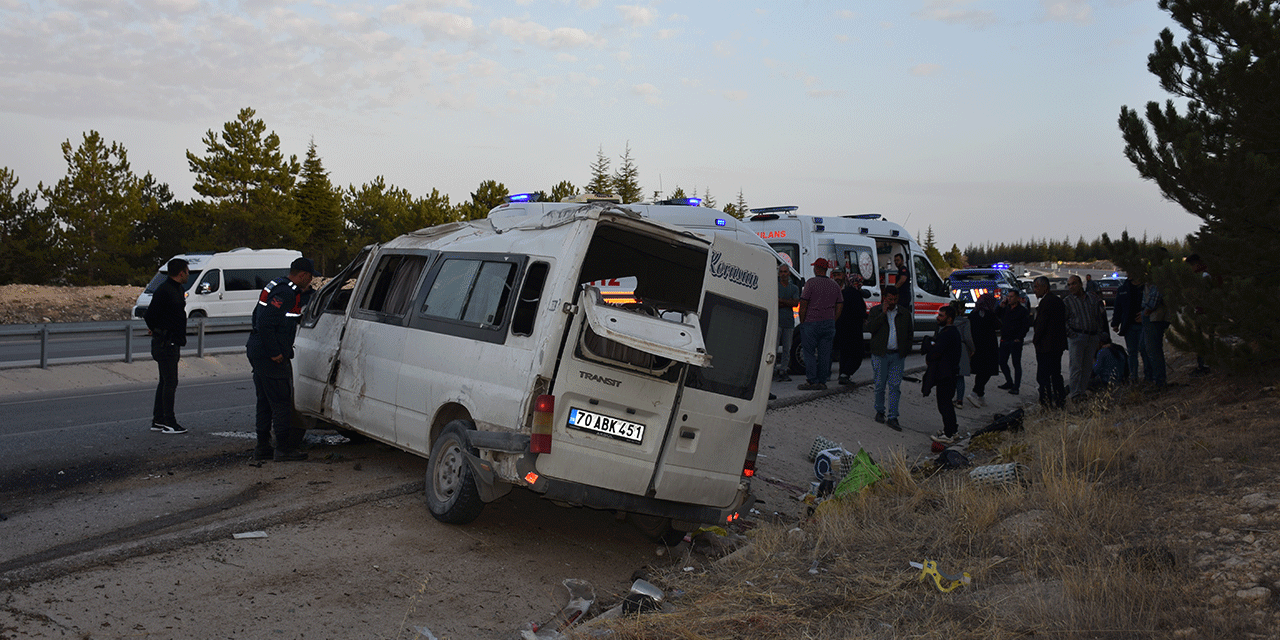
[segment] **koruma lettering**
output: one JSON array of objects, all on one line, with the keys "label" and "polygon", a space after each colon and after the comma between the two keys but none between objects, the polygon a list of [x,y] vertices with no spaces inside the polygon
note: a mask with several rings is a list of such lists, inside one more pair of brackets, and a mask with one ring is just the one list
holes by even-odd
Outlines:
[{"label": "koruma lettering", "polygon": [[713,251],[711,257],[710,273],[713,277],[727,280],[753,290],[758,289],[759,276],[754,272],[723,261],[721,252]]}]

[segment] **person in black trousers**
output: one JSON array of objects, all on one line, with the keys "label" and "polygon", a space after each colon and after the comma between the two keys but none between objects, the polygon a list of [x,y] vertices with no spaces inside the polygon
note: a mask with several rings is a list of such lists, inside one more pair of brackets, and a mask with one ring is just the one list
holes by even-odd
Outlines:
[{"label": "person in black trousers", "polygon": [[958,429],[955,408],[952,400],[955,390],[961,355],[961,340],[959,332],[953,325],[956,312],[952,305],[945,305],[938,310],[937,322],[939,329],[933,342],[925,353],[926,369],[923,391],[926,397],[931,390],[936,390],[936,403],[943,422],[943,429],[930,437],[933,441],[948,445],[955,443]]},{"label": "person in black trousers", "polygon": [[292,262],[288,277],[276,278],[264,287],[252,316],[252,331],[246,345],[246,354],[252,367],[256,396],[256,425],[257,444],[252,457],[256,460],[298,461],[307,459],[308,455],[300,450],[302,434],[293,429],[290,422],[293,398],[291,361],[294,354],[294,341],[302,310],[310,296],[313,276],[318,275],[310,258],[298,258]]},{"label": "person in black trousers", "polygon": [[189,277],[189,264],[185,259],[175,258],[169,261],[166,271],[168,278],[158,286],[144,315],[144,320],[151,336],[151,353],[158,366],[159,376],[155,397],[151,430],[169,434],[180,434],[188,431],[176,421],[174,409],[181,347],[186,345],[185,285]]},{"label": "person in black trousers", "polygon": [[[1022,296],[1015,292],[1007,295],[998,310],[1001,325],[1000,329],[999,358],[1001,369],[1005,382],[997,388],[1007,390],[1010,394],[1019,395],[1022,376],[1022,350],[1025,338],[1031,326],[1029,309],[1022,304]],[[1010,373],[1010,361],[1012,361],[1012,377]]]},{"label": "person in black trousers", "polygon": [[1033,343],[1036,349],[1037,363],[1037,382],[1039,386],[1039,400],[1041,405],[1048,408],[1061,408],[1065,407],[1066,391],[1062,371],[1062,354],[1068,348],[1065,305],[1060,297],[1050,291],[1047,277],[1041,276],[1035,279],[1033,283],[1034,290],[1040,300],[1033,323]]},{"label": "person in black trousers", "polygon": [[850,378],[860,367],[864,354],[863,326],[867,315],[867,309],[864,300],[870,298],[870,291],[862,288],[863,280],[859,274],[853,272],[847,276],[842,292],[843,302],[841,315],[836,319],[836,346],[840,357],[838,383],[844,385],[853,384]]}]

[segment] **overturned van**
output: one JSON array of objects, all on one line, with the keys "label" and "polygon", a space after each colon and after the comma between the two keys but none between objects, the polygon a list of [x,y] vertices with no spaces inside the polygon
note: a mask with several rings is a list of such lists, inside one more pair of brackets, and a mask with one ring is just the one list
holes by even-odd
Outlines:
[{"label": "overturned van", "polygon": [[[669,519],[682,523],[727,523],[753,502],[750,487],[772,366],[776,319],[775,257],[727,236],[701,235],[647,219],[615,204],[565,204],[525,217],[502,217],[432,227],[372,247],[313,296],[297,334],[295,366],[295,407],[306,418],[360,433],[427,458],[426,498],[433,516],[446,523],[467,523],[478,516],[484,504],[520,485],[558,502]],[[606,303],[595,282],[634,277],[634,300],[624,305]]]}]

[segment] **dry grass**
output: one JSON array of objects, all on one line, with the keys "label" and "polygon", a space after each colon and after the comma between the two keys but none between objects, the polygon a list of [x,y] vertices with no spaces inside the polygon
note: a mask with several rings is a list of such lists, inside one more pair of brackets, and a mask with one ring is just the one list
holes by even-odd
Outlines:
[{"label": "dry grass", "polygon": [[[1215,514],[1209,494],[1247,495],[1276,476],[1278,402],[1262,381],[1214,378],[1212,384],[1180,385],[1154,396],[1127,390],[1076,411],[1033,413],[1022,432],[990,435],[975,443],[978,465],[990,460],[1024,462],[1030,470],[1023,484],[989,487],[973,485],[964,471],[913,470],[902,456],[881,463],[891,476],[861,494],[822,504],[813,517],[799,526],[769,525],[752,530],[750,547],[690,574],[675,565],[650,578],[676,596],[670,613],[650,614],[609,623],[610,637],[625,640],[676,638],[694,640],[830,638],[1089,638],[1270,637],[1277,618],[1272,605],[1207,604],[1218,586],[1191,562],[1195,531],[1215,532],[1239,515],[1236,499],[1226,499]],[[943,573],[970,572],[973,583],[946,594],[938,591],[907,563],[935,559]]]}]

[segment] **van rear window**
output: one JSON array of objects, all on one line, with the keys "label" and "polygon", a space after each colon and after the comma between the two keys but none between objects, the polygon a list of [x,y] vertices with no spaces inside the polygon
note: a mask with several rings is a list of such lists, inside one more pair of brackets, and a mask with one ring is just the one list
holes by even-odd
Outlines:
[{"label": "van rear window", "polygon": [[722,395],[748,400],[753,398],[765,341],[768,315],[766,310],[707,292],[701,317],[701,328],[707,351],[712,359],[712,368],[690,368],[687,386]]}]

